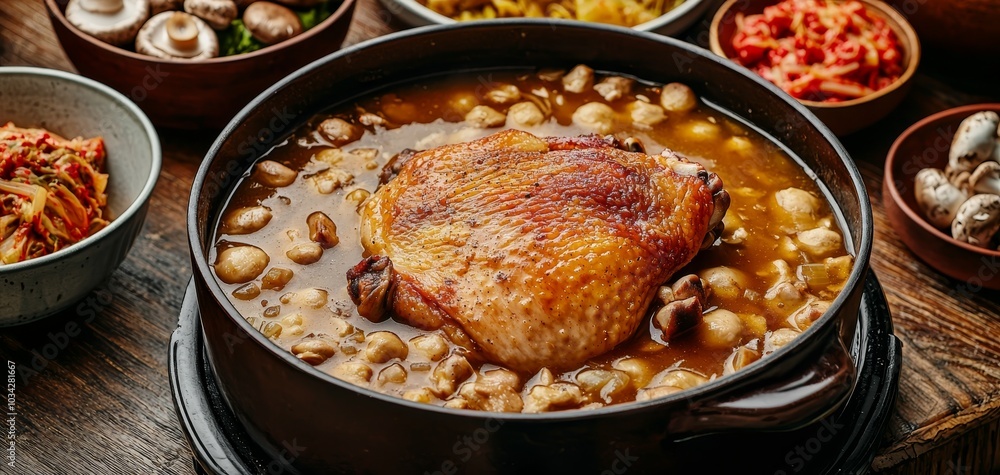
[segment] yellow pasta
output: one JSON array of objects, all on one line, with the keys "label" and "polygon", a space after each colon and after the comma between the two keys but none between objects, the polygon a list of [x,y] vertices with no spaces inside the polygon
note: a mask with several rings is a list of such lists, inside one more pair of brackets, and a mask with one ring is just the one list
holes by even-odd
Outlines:
[{"label": "yellow pasta", "polygon": [[425,6],[438,13],[462,21],[498,18],[521,17],[545,17],[561,19],[571,19],[627,26],[631,27],[657,18],[681,4],[685,0],[420,0]]}]

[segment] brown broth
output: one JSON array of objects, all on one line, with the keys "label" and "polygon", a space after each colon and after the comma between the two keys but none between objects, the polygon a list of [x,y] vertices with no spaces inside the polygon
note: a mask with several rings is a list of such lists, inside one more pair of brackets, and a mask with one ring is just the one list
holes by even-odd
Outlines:
[{"label": "brown broth", "polygon": [[[667,112],[667,120],[650,128],[630,124],[626,107],[637,96],[658,104],[660,87],[636,82],[630,96],[609,103],[591,89],[579,94],[563,93],[561,81],[546,81],[533,74],[516,71],[461,75],[404,86],[316,117],[264,157],[300,171],[294,184],[278,189],[266,187],[251,178],[244,179],[227,205],[227,212],[245,206],[263,205],[271,209],[274,217],[268,225],[253,234],[232,236],[218,233],[219,248],[234,243],[254,244],[270,255],[270,266],[291,269],[296,274],[282,291],[264,290],[253,300],[230,299],[244,317],[251,318],[258,327],[269,321],[282,324],[282,334],[273,341],[286,350],[309,334],[334,334],[344,318],[361,332],[392,331],[405,341],[426,332],[392,320],[375,324],[359,316],[346,291],[345,272],[363,258],[363,249],[359,241],[358,204],[345,199],[354,190],[376,191],[381,167],[395,154],[406,148],[421,149],[477,138],[501,129],[472,129],[461,121],[470,101],[481,102],[484,94],[501,84],[516,84],[523,95],[532,94],[551,105],[552,113],[542,125],[524,129],[537,135],[578,135],[592,132],[572,123],[572,113],[585,102],[606,102],[620,114],[615,135],[622,139],[630,136],[640,138],[651,155],[667,147],[703,164],[722,178],[733,199],[728,216],[740,218],[747,237],[740,245],[722,243],[702,252],[675,277],[719,266],[735,267],[748,277],[748,284],[738,298],[709,297],[709,309],[724,308],[767,328],[763,334],[747,324],[739,345],[756,342],[757,349],[772,331],[788,326],[787,317],[797,309],[768,304],[763,297],[776,280],[771,262],[783,258],[794,273],[798,265],[824,262],[806,253],[785,249],[794,232],[821,225],[842,234],[823,194],[803,168],[777,146],[749,128],[702,103],[687,113]],[[723,364],[736,348],[710,349],[703,344],[698,329],[687,331],[665,345],[653,340],[658,331],[646,324],[629,340],[575,370],[555,374],[557,380],[573,382],[580,369],[609,368],[624,358],[641,358],[654,374],[672,368],[684,368],[710,379],[723,376]],[[328,195],[318,194],[306,178],[330,166],[314,159],[317,153],[333,147],[316,129],[321,120],[336,116],[357,125],[360,112],[376,113],[389,121],[389,128],[367,126],[362,138],[343,147],[344,152],[375,148],[379,152],[373,162],[347,153],[340,167],[354,174],[353,183]],[[320,261],[307,267],[290,261],[284,253],[293,243],[308,242],[307,215],[322,210],[336,222],[340,244],[327,250]],[[819,197],[820,211],[809,224],[798,222],[781,213],[773,197],[777,191],[794,187]],[[370,387],[393,395],[427,385],[427,372],[410,370],[409,363],[425,363],[413,351],[403,366],[410,372],[406,384],[378,387],[378,371],[394,362],[368,365],[374,370]],[[328,373],[334,366],[349,359],[361,361],[364,343],[342,340],[335,355],[316,367]],[[329,304],[317,309],[296,306],[288,294],[314,286],[329,292]],[[832,301],[843,284],[845,275],[831,275],[828,283],[811,281],[807,292],[818,299]],[[615,403],[634,400],[639,389],[634,383],[611,397],[589,396],[586,402]],[[521,375],[524,396],[539,376]],[[263,310],[276,304],[282,307],[276,318],[264,317]],[[842,245],[828,257],[849,255]],[[300,313],[301,325],[283,318]],[[230,293],[242,285],[220,283]],[[485,363],[476,369],[480,372],[497,366]],[[352,347],[362,352],[351,356]]]}]

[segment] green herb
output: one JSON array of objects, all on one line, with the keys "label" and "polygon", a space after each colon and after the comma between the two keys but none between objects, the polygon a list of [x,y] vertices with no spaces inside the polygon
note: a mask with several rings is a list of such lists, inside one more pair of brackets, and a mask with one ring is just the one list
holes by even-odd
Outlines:
[{"label": "green herb", "polygon": [[[227,56],[249,53],[268,46],[253,37],[251,33],[240,19],[235,19],[228,28],[219,32],[220,55]],[[311,29],[330,17],[340,2],[333,0],[329,0],[320,3],[309,9],[295,11],[302,25],[304,31]]]},{"label": "green herb", "polygon": [[267,46],[253,37],[250,32],[245,26],[242,20],[236,18],[229,27],[219,33],[219,38],[220,52],[222,56],[228,56],[252,52]]},{"label": "green herb", "polygon": [[334,10],[334,5],[335,3],[339,5],[339,2],[329,1],[324,1],[310,9],[296,12],[302,25],[304,31],[310,29],[319,24],[331,16]]}]

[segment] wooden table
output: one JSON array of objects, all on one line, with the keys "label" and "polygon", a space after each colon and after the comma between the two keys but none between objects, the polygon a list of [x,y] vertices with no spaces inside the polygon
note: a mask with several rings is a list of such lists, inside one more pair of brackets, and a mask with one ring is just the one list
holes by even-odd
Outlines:
[{"label": "wooden table", "polygon": [[[194,135],[162,130],[164,162],[145,228],[124,264],[103,287],[76,308],[38,323],[0,331],[0,355],[23,368],[39,368],[16,382],[18,446],[16,468],[0,467],[13,473],[192,473],[192,458],[174,414],[167,373],[167,346],[191,271],[185,231],[185,210],[192,177],[215,134]],[[975,474],[1000,470],[1000,292],[974,291],[968,297],[956,291],[969,286],[940,275],[910,254],[890,228],[881,201],[882,165],[891,141],[909,125],[933,112],[959,105],[1000,100],[994,81],[961,79],[924,63],[906,102],[885,121],[844,141],[864,175],[875,211],[876,239],[872,265],[886,290],[893,313],[896,333],[905,347],[897,406],[872,469],[887,473]],[[0,65],[30,65],[72,70],[53,33],[40,0],[3,0],[0,10]],[[351,44],[395,30],[388,13],[372,0],[361,0],[347,42]],[[77,324],[83,331],[68,332]]]}]

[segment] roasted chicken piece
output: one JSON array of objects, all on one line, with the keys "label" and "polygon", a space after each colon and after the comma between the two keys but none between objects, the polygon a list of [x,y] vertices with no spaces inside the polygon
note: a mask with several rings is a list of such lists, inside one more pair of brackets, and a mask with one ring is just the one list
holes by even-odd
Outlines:
[{"label": "roasted chicken piece", "polygon": [[378,321],[390,314],[421,328],[443,328],[453,339],[491,362],[530,373],[543,367],[568,368],[607,351],[628,338],[643,321],[659,287],[722,232],[722,219],[730,201],[719,177],[669,151],[661,155],[646,155],[634,141],[627,146],[595,135],[572,138],[540,138],[522,131],[503,131],[480,140],[407,154],[393,165],[399,174],[378,190],[362,209],[361,235],[368,257],[348,272],[348,290],[364,317]]}]

